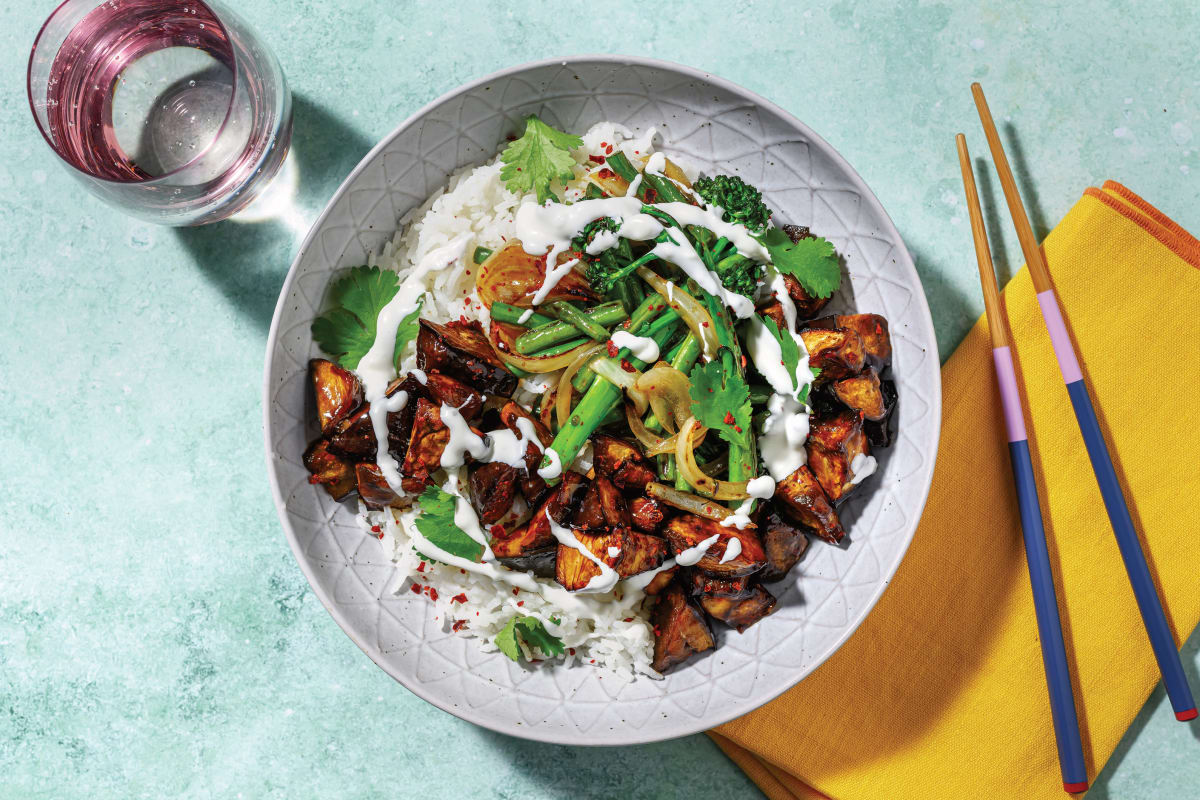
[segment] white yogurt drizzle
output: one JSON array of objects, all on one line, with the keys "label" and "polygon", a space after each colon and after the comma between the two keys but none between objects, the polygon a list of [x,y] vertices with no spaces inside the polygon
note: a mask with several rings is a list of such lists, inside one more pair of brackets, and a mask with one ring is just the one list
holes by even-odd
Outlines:
[{"label": "white yogurt drizzle", "polygon": [[593,553],[577,538],[571,529],[558,525],[552,517],[548,509],[544,512],[554,538],[561,544],[574,549],[598,567],[599,574],[592,577],[586,585],[575,593],[603,593],[610,592],[616,585],[619,579],[619,574]]},{"label": "white yogurt drizzle", "polygon": [[[756,499],[767,499],[773,496],[775,488],[775,481],[769,474],[749,480],[747,486],[747,492],[750,496],[735,511],[720,522],[723,527],[735,527],[739,530],[743,530],[752,524],[750,517]],[[722,559],[721,564],[736,557],[741,551],[741,545],[738,541],[734,554],[729,556],[729,549]]]},{"label": "white yogurt drizzle", "polygon": [[852,476],[851,485],[857,485],[875,472],[877,468],[877,461],[874,456],[859,453],[855,455],[850,464],[850,469]]},{"label": "white yogurt drizzle", "polygon": [[520,417],[515,421],[520,435],[507,429],[489,432],[486,437],[490,445],[491,451],[488,462],[501,462],[518,469],[525,469],[525,458],[529,444],[533,444],[539,451],[544,453],[545,449],[537,435],[532,420]]},{"label": "white yogurt drizzle", "polygon": [[364,398],[370,405],[368,414],[377,443],[376,462],[389,487],[400,496],[404,496],[398,464],[388,449],[387,413],[402,410],[408,398],[386,402],[386,390],[395,376],[395,345],[397,330],[403,319],[416,309],[427,289],[429,276],[461,260],[471,236],[464,233],[447,244],[430,251],[402,281],[395,295],[380,312],[376,321],[376,336],[370,349],[361,359],[355,370],[363,384]]},{"label": "white yogurt drizzle", "polygon": [[611,342],[618,348],[628,348],[632,355],[644,362],[652,364],[658,360],[660,353],[660,348],[653,338],[634,335],[624,330],[617,330],[611,336]]},{"label": "white yogurt drizzle", "polygon": [[741,554],[742,550],[742,544],[739,538],[733,536],[727,543],[725,552],[720,559],[719,563],[723,564],[733,560]]},{"label": "white yogurt drizzle", "polygon": [[549,463],[540,467],[537,471],[538,476],[547,481],[552,481],[558,479],[562,474],[562,469],[561,458],[555,449],[544,450],[545,456],[549,459]]},{"label": "white yogurt drizzle", "polygon": [[443,402],[440,408],[440,420],[447,428],[450,434],[441,456],[440,463],[443,468],[460,467],[466,464],[466,454],[479,461],[492,461],[492,448],[484,438],[474,433],[457,408]]},{"label": "white yogurt drizzle", "polygon": [[679,565],[684,566],[692,566],[700,561],[711,547],[718,542],[720,538],[720,534],[714,534],[694,546],[681,551],[675,558],[675,562]]}]

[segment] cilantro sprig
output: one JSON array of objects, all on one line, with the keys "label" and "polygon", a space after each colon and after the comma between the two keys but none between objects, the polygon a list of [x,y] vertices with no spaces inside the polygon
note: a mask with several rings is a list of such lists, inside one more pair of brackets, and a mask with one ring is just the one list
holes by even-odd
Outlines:
[{"label": "cilantro sprig", "polygon": [[552,180],[566,181],[572,179],[575,162],[570,153],[572,149],[582,146],[582,138],[558,130],[541,121],[535,114],[527,117],[524,135],[508,145],[501,155],[503,166],[499,175],[509,190],[519,194],[536,190],[538,203],[544,203],[553,196],[549,188]]},{"label": "cilantro sprig", "polygon": [[[332,285],[329,293],[331,308],[312,322],[312,334],[315,342],[344,368],[354,369],[372,346],[376,337],[378,315],[399,291],[399,279],[395,272],[374,267],[360,266],[354,268]],[[394,354],[398,361],[406,345],[417,337],[419,329],[417,321],[421,306],[421,302],[401,323],[397,331]]]},{"label": "cilantro sprig", "polygon": [[764,317],[763,321],[767,329],[780,345],[783,364],[791,378],[793,389],[798,388],[796,373],[799,364],[800,354],[798,346],[792,336],[780,331],[779,327],[775,320],[769,317]]},{"label": "cilantro sprig", "polygon": [[689,391],[692,402],[692,413],[704,427],[716,430],[723,439],[732,445],[739,446],[745,442],[745,432],[750,430],[751,416],[751,406],[748,388],[743,377],[734,369],[726,369],[722,359],[715,359],[705,364],[694,367],[689,375],[691,386]]},{"label": "cilantro sprig", "polygon": [[[447,553],[477,563],[483,556],[484,546],[466,534],[455,522],[456,497],[435,486],[429,486],[419,498],[421,512],[415,522],[416,528],[430,543]],[[421,554],[427,558],[432,558],[426,554]]]},{"label": "cilantro sprig", "polygon": [[832,243],[821,237],[804,238],[794,243],[780,228],[770,227],[758,239],[768,251],[772,262],[778,271],[795,277],[808,294],[816,298],[828,298],[840,287],[841,275],[840,264]]},{"label": "cilantro sprig", "polygon": [[496,636],[494,642],[503,654],[515,662],[520,660],[521,654],[518,638],[530,648],[536,648],[548,656],[560,655],[566,650],[561,639],[549,633],[538,618],[526,616],[517,616],[512,618]]}]

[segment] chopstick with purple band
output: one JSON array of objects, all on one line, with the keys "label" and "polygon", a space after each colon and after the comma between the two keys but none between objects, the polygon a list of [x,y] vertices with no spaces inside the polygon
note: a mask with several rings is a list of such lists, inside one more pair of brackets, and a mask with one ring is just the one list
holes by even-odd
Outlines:
[{"label": "chopstick with purple band", "polygon": [[1097,419],[1092,400],[1083,380],[1078,357],[1066,328],[1044,259],[1027,217],[1010,168],[980,85],[974,82],[972,90],[1000,181],[1032,279],[1042,313],[1114,533],[1121,556],[1171,704],[1178,720],[1185,721],[1197,718],[1197,708],[1186,679],[1175,641],[1169,626]]},{"label": "chopstick with purple band", "polygon": [[1022,409],[1022,405],[995,276],[972,169],[964,136],[958,133],[956,140],[993,348],[993,357],[1006,425],[1031,587],[1064,789],[1072,793],[1087,791],[1087,775],[1056,595]]}]

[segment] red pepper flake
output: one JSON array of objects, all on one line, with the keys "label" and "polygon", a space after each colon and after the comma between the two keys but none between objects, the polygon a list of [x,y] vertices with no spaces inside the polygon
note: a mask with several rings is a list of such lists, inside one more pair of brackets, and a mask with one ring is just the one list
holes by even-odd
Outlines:
[{"label": "red pepper flake", "polygon": [[615,177],[615,173],[610,169],[605,167],[598,170],[597,176],[603,179],[607,179]]},{"label": "red pepper flake", "polygon": [[637,371],[635,367],[626,359],[621,359],[620,364],[621,367],[624,371],[632,373]]},{"label": "red pepper flake", "polygon": [[618,355],[619,351],[616,345],[610,340],[607,344],[607,350],[609,357],[616,358]]},{"label": "red pepper flake", "polygon": [[420,563],[417,568],[417,572],[424,572],[426,566],[426,562],[422,561]]},{"label": "red pepper flake", "polygon": [[427,589],[428,596],[434,601],[438,601],[438,593],[435,587],[429,586]]},{"label": "red pepper flake", "polygon": [[605,150],[606,154],[610,154],[614,151],[612,150],[614,149],[612,145],[606,145]]},{"label": "red pepper flake", "polygon": [[735,425],[734,428],[737,433],[739,433],[743,432],[743,430],[741,426]]},{"label": "red pepper flake", "polygon": [[707,321],[702,321],[702,326],[707,328],[708,326],[709,328],[709,322]]},{"label": "red pepper flake", "polygon": [[314,485],[322,483],[322,478],[318,475],[311,475],[308,479],[308,483]]},{"label": "red pepper flake", "polygon": [[466,570],[461,568],[460,569],[460,573],[465,574],[466,574]]},{"label": "red pepper flake", "polygon": [[747,365],[747,360],[745,355],[741,355],[741,365],[743,369],[745,369]]},{"label": "red pepper flake", "polygon": [[572,656],[576,655],[576,651],[575,648],[571,647],[572,648],[568,648],[568,653]]},{"label": "red pepper flake", "polygon": [[465,604],[468,599],[465,593],[461,593],[451,598],[451,602],[456,602],[461,604]]},{"label": "red pepper flake", "polygon": [[375,525],[371,526],[371,531],[375,533],[379,533],[381,531],[381,527],[378,525]]},{"label": "red pepper flake", "polygon": [[381,540],[384,536],[383,532],[376,534],[376,538],[380,539]]},{"label": "red pepper flake", "polygon": [[589,161],[598,164],[604,164],[606,159],[604,155],[589,155]]},{"label": "red pepper flake", "polygon": [[520,590],[519,587],[515,587],[514,586],[513,591],[514,596],[518,595]]},{"label": "red pepper flake", "polygon": [[452,632],[458,632],[465,628],[467,624],[467,620],[458,620],[453,623],[452,628]]},{"label": "red pepper flake", "polygon": [[502,525],[497,524],[493,524],[489,529],[489,533],[494,537],[502,536],[506,532]]},{"label": "red pepper flake", "polygon": [[628,618],[624,618],[624,620],[623,621],[627,623],[633,622],[634,618],[630,617]]},{"label": "red pepper flake", "polygon": [[600,143],[600,147],[602,148],[606,148],[608,145],[608,143],[603,141]]},{"label": "red pepper flake", "polygon": [[420,586],[414,583],[410,588],[412,592],[416,594],[420,594],[422,590]]},{"label": "red pepper flake", "polygon": [[525,601],[518,601],[518,603],[516,604],[518,607],[522,607],[525,603]]},{"label": "red pepper flake", "polygon": [[883,332],[882,326],[877,322],[875,326],[875,333],[880,336]]},{"label": "red pepper flake", "polygon": [[644,199],[646,203],[654,203],[657,199],[657,195],[656,191],[652,188],[647,187],[644,192]]},{"label": "red pepper flake", "polygon": [[588,662],[591,664],[595,664],[595,660],[593,659],[592,659]]},{"label": "red pepper flake", "polygon": [[727,412],[723,419],[723,423],[727,425],[732,425],[735,421],[733,416],[731,412]]}]

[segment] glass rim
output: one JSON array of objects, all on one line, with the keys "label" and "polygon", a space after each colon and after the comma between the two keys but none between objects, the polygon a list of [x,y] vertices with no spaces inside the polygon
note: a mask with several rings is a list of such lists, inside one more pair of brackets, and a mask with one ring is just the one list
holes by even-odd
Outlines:
[{"label": "glass rim", "polygon": [[[191,167],[207,155],[225,130],[233,113],[238,86],[241,75],[229,30],[221,16],[208,0],[185,0],[190,4],[200,6],[208,10],[229,44],[233,90],[223,119],[211,140],[193,158],[172,170],[144,180],[111,178],[97,175],[76,165],[62,155],[39,118],[34,99],[32,82],[33,78],[34,58],[47,29],[64,8],[79,0],[62,0],[42,23],[31,49],[26,76],[27,97],[32,115],[39,132],[54,154],[69,168],[91,180],[114,185],[149,185],[175,176]],[[101,5],[104,0],[97,0],[96,6]]]}]

